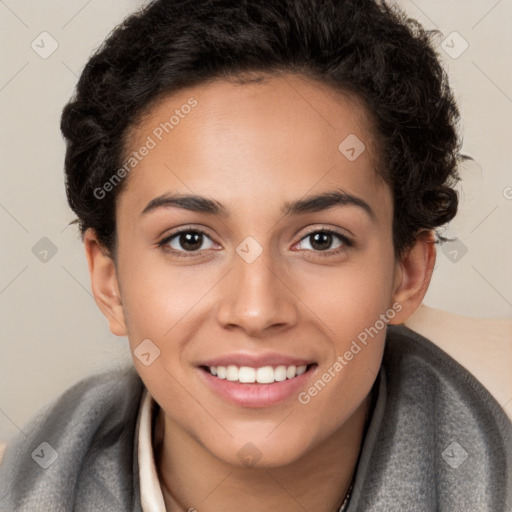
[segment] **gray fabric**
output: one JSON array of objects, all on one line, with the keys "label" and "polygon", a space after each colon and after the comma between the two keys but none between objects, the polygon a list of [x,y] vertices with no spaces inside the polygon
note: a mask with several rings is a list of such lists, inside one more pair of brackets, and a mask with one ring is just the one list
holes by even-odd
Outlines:
[{"label": "gray fabric", "polygon": [[512,512],[512,424],[497,402],[483,386],[466,370],[447,354],[430,341],[404,326],[389,326],[384,356],[379,376],[381,380],[378,399],[363,447],[351,500],[345,512]]},{"label": "gray fabric", "polygon": [[[495,400],[472,375],[431,342],[403,326],[389,326],[382,367],[378,376],[378,397],[364,443],[350,500],[346,512],[512,512],[512,424]],[[77,384],[39,414],[7,448],[0,469],[0,512],[72,511],[80,512],[105,511],[141,511],[137,460],[136,425],[143,384],[131,366],[123,371],[93,376]],[[36,450],[45,441],[58,452],[58,459],[45,470],[35,460],[44,461],[48,456],[48,449]]]},{"label": "gray fabric", "polygon": [[[0,468],[0,512],[6,512],[87,512],[124,512],[128,511],[141,512],[138,478],[138,468],[135,426],[143,388],[142,382],[132,367],[89,377],[74,386],[43,411],[23,430],[27,436],[21,434],[7,446]],[[59,454],[57,460],[44,470],[35,460],[43,462],[52,454],[48,448],[43,448],[42,458],[35,457],[42,452],[36,449],[45,441]]]}]

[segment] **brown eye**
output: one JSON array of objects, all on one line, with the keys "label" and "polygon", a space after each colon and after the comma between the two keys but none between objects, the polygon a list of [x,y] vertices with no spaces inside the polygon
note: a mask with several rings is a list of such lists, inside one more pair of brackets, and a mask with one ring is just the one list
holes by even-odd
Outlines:
[{"label": "brown eye", "polygon": [[192,251],[197,250],[202,246],[203,240],[203,236],[201,233],[193,232],[189,232],[187,233],[183,233],[179,234],[177,239],[179,244],[183,249]]},{"label": "brown eye", "polygon": [[[177,231],[165,237],[158,245],[164,249],[165,251],[181,255],[188,255],[185,253],[193,253],[212,248],[213,243],[208,235],[203,231],[196,229],[187,229],[185,230]],[[208,241],[210,241],[210,246],[208,246]]]},{"label": "brown eye", "polygon": [[344,235],[335,231],[327,229],[319,229],[313,231],[304,236],[296,247],[302,248],[316,255],[325,256],[332,256],[346,251],[354,245],[351,239]]},{"label": "brown eye", "polygon": [[333,241],[333,235],[329,233],[323,232],[317,232],[309,236],[310,244],[313,249],[322,251],[329,249]]}]

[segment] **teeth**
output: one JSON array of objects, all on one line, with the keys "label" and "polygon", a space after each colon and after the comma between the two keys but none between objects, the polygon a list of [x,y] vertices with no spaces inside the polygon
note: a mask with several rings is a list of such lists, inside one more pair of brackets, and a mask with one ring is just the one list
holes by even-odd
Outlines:
[{"label": "teeth", "polygon": [[274,380],[277,381],[282,381],[286,380],[287,376],[287,367],[285,366],[278,366],[278,367],[274,369]]},{"label": "teeth", "polygon": [[241,367],[238,371],[238,378],[239,382],[244,383],[254,383],[256,380],[256,371],[254,368],[246,367]]},{"label": "teeth", "polygon": [[307,367],[308,366],[304,365],[296,368],[296,374],[299,375],[304,374],[307,368]]},{"label": "teeth", "polygon": [[259,383],[263,384],[282,381],[293,378],[304,373],[308,369],[306,365],[296,367],[295,365],[288,366],[280,365],[276,367],[268,366],[257,368],[248,367],[246,366],[238,367],[234,365],[209,367],[210,373],[215,376],[221,379],[225,379],[231,381],[238,381],[241,383]]},{"label": "teeth", "polygon": [[264,366],[266,367],[261,367],[256,370],[256,381],[259,383],[270,383],[274,382],[275,378],[274,377],[274,369],[270,366]]},{"label": "teeth", "polygon": [[288,378],[292,378],[295,376],[296,372],[296,366],[289,366],[286,371],[286,377]]},{"label": "teeth", "polygon": [[238,369],[237,367],[233,365],[229,365],[226,369],[226,380],[233,381],[239,380],[238,379]]}]

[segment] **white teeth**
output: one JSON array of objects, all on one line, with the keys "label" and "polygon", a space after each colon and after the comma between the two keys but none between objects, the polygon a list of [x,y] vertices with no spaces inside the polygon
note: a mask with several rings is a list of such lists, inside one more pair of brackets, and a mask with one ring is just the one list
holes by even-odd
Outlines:
[{"label": "white teeth", "polygon": [[244,383],[254,383],[256,380],[256,371],[254,368],[248,367],[241,367],[238,372],[238,378],[239,382]]},{"label": "white teeth", "polygon": [[285,366],[278,366],[274,371],[274,379],[277,381],[282,381],[286,380],[287,376],[287,367]]},{"label": "white teeth", "polygon": [[297,367],[296,371],[297,375],[301,375],[302,374],[306,371],[307,367],[308,366],[305,365]]},{"label": "white teeth", "polygon": [[259,383],[271,383],[275,380],[274,377],[274,369],[270,366],[264,366],[266,367],[261,367],[256,370],[256,381]]},{"label": "white teeth", "polygon": [[237,367],[233,365],[229,365],[226,369],[226,380],[233,381],[239,380],[238,379],[238,369]]},{"label": "white teeth", "polygon": [[295,376],[296,374],[296,366],[288,366],[286,374],[287,378],[291,378]]},{"label": "white teeth", "polygon": [[280,365],[276,367],[268,366],[257,368],[248,367],[246,366],[238,367],[233,365],[226,366],[209,367],[211,374],[221,379],[225,379],[231,381],[238,381],[241,383],[259,383],[263,384],[282,381],[293,378],[304,373],[308,369],[306,365],[296,367],[295,365],[288,366]]}]

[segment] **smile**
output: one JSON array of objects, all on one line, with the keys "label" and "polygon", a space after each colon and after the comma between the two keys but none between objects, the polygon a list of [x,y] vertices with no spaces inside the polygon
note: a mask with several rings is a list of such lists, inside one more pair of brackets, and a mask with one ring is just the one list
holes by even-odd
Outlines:
[{"label": "smile", "polygon": [[298,366],[292,365],[287,366],[283,365],[279,365],[274,367],[269,365],[257,368],[246,366],[239,367],[235,365],[230,365],[226,366],[218,366],[204,367],[213,375],[220,379],[225,379],[229,381],[243,383],[252,383],[267,384],[275,382],[281,382],[287,379],[292,379],[304,373],[307,369],[307,365]]},{"label": "smile", "polygon": [[200,377],[210,390],[220,398],[238,407],[251,408],[262,408],[276,406],[293,399],[301,390],[305,388],[317,372],[318,368],[317,362],[306,365],[278,365],[274,366],[268,365],[258,367],[229,365],[225,366],[218,365],[214,366],[202,365],[198,367]]}]

